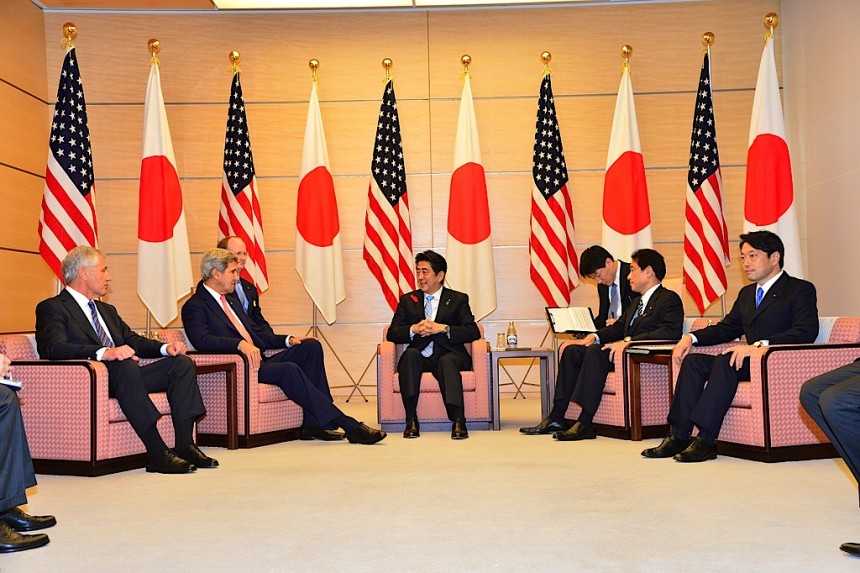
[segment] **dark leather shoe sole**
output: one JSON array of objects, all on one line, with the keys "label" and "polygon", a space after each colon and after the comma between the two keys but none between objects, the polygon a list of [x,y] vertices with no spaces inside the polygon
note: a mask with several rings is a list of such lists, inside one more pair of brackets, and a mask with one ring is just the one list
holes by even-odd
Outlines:
[{"label": "dark leather shoe sole", "polygon": [[7,524],[13,531],[24,532],[35,531],[52,527],[57,523],[54,516],[32,516],[25,513],[18,508],[14,508],[0,516],[0,522]]},{"label": "dark leather shoe sole", "polygon": [[145,468],[147,473],[177,474],[188,474],[196,471],[196,466],[184,460],[172,452],[167,452],[155,460],[148,461]]},{"label": "dark leather shoe sole", "polygon": [[696,463],[716,459],[717,455],[716,451],[708,452],[702,455],[700,452],[692,453],[685,451],[672,457],[676,462],[687,463]]},{"label": "dark leather shoe sole", "polygon": [[850,543],[845,543],[840,546],[840,550],[854,556],[860,556],[860,543],[848,542]]},{"label": "dark leather shoe sole", "polygon": [[575,433],[569,432],[559,432],[553,435],[553,439],[560,441],[578,441],[592,439],[596,439],[596,432],[593,428],[590,430],[580,431]]},{"label": "dark leather shoe sole", "polygon": [[553,434],[566,431],[567,427],[557,422],[552,422],[544,426],[542,423],[532,427],[523,427],[519,429],[519,433],[526,435],[540,435]]},{"label": "dark leather shoe sole", "polygon": [[416,430],[414,431],[404,431],[403,436],[404,438],[409,439],[414,439],[420,437],[420,432]]}]

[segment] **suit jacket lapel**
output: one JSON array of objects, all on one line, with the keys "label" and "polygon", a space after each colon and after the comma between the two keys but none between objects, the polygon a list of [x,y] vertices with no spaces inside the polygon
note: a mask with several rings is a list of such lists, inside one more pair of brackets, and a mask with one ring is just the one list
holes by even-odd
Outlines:
[{"label": "suit jacket lapel", "polygon": [[450,310],[451,292],[448,288],[444,288],[440,291],[439,300],[439,304],[434,322],[440,322],[444,324],[444,320]]},{"label": "suit jacket lapel", "polygon": [[788,279],[787,273],[783,272],[783,274],[770,288],[765,294],[758,308],[755,308],[755,297],[757,288],[756,284],[753,290],[753,306],[754,310],[753,315],[753,320],[762,312],[781,297]]},{"label": "suit jacket lapel", "polygon": [[95,329],[89,317],[85,314],[72,295],[65,290],[63,290],[60,295],[62,301],[67,311],[72,318],[78,325],[81,330],[86,333],[93,342],[97,344],[102,344],[96,333]]}]

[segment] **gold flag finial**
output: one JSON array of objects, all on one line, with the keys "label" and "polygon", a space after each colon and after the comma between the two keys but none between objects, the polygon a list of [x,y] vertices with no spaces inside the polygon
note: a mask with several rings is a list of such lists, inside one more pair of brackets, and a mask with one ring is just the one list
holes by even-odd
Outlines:
[{"label": "gold flag finial", "polygon": [[460,60],[464,67],[464,71],[461,73],[461,77],[471,77],[469,67],[472,60],[470,55],[466,54],[461,56]]},{"label": "gold flag finial", "polygon": [[316,59],[310,59],[308,63],[309,67],[312,71],[312,82],[318,82],[317,73],[317,69],[319,68],[320,62]]},{"label": "gold flag finial", "polygon": [[77,36],[77,28],[75,24],[71,22],[67,22],[62,25],[63,34],[63,38],[61,41],[61,47],[68,49],[74,48],[74,41]]},{"label": "gold flag finial", "polygon": [[390,70],[393,65],[393,61],[389,58],[384,58],[382,61],[382,65],[385,70],[385,81],[387,82],[390,78]]},{"label": "gold flag finial", "polygon": [[156,55],[161,51],[161,45],[159,39],[151,38],[147,43],[147,48],[151,55],[151,64],[161,65]]},{"label": "gold flag finial", "polygon": [[632,54],[633,50],[632,46],[626,44],[621,47],[620,53],[622,58],[624,58],[624,62],[622,65],[622,74],[626,68],[629,73],[630,69],[629,60]]},{"label": "gold flag finial", "polygon": [[703,55],[709,52],[710,47],[714,44],[715,40],[715,35],[711,32],[706,32],[701,36],[701,41],[704,47],[703,50]]},{"label": "gold flag finial", "polygon": [[766,15],[764,19],[764,27],[766,28],[765,45],[769,39],[773,37],[774,30],[778,25],[779,18],[778,14],[771,12]]},{"label": "gold flag finial", "polygon": [[543,51],[540,55],[540,59],[544,65],[543,70],[543,75],[545,76],[552,73],[549,64],[552,58],[552,54],[548,51]]},{"label": "gold flag finial", "polygon": [[240,72],[239,64],[241,60],[241,53],[235,50],[231,50],[228,55],[228,60],[230,61],[230,65],[229,70],[234,74]]}]

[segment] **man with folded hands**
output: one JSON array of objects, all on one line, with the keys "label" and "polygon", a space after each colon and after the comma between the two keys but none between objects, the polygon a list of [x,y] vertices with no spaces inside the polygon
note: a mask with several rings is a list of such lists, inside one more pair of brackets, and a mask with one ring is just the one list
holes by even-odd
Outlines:
[{"label": "man with folded hands", "polygon": [[[593,419],[600,404],[608,373],[613,370],[615,353],[622,350],[628,342],[647,340],[677,340],[681,335],[684,312],[680,296],[660,284],[666,273],[665,261],[660,253],[651,249],[641,249],[633,253],[628,278],[631,289],[639,294],[614,323],[573,342],[564,349],[560,362],[553,407],[548,417],[535,426],[520,428],[520,432],[527,435],[550,434],[558,441],[576,441],[596,438]],[[565,415],[571,400],[580,405],[582,410],[578,420],[568,428]]]},{"label": "man with folded hands", "polygon": [[[42,533],[29,535],[20,533],[44,529],[56,525],[56,519],[52,516],[30,516],[18,507],[27,503],[26,489],[37,485],[26,437],[16,391],[6,385],[0,384],[0,553],[10,553],[45,546],[49,541],[48,535]],[[10,359],[6,356],[0,353],[0,377],[5,377],[10,374]]]},{"label": "man with folded hands", "polygon": [[[226,295],[233,293],[239,280],[238,257],[228,250],[216,248],[204,253],[200,267],[202,278],[193,294],[182,306],[182,319],[188,338],[198,351],[221,353],[239,352],[246,357],[251,367],[258,368],[258,378],[260,382],[279,386],[287,397],[303,408],[304,418],[301,432],[302,438],[335,441],[345,438],[351,443],[374,444],[386,438],[386,433],[368,426],[346,415],[334,405],[328,385],[322,348],[318,341],[309,337],[271,334],[262,330],[242,309],[237,298]],[[272,349],[287,349],[270,357],[263,356],[262,351]],[[335,430],[339,427],[345,430],[345,434]]]},{"label": "man with folded hands", "polygon": [[[97,249],[87,246],[78,246],[71,250],[62,262],[62,273],[66,288],[56,296],[43,301],[36,307],[36,340],[40,358],[52,360],[84,359],[102,361],[108,370],[109,396],[116,399],[126,417],[146,448],[146,471],[169,474],[193,473],[198,468],[217,468],[218,461],[205,455],[193,442],[194,423],[206,413],[197,382],[194,363],[186,355],[186,345],[180,342],[165,344],[138,335],[121,319],[115,307],[99,300],[107,293],[112,279],[104,255]],[[162,415],[149,397],[150,392],[167,392],[175,436],[175,448],[169,450],[155,424]],[[162,358],[144,366],[139,366],[138,358]]]}]

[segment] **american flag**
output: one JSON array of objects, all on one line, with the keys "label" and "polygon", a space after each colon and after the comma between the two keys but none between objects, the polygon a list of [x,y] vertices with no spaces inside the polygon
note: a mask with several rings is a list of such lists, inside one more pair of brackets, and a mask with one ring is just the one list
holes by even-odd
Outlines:
[{"label": "american flag", "polygon": [[44,191],[38,228],[40,239],[39,249],[43,258],[58,278],[62,281],[61,262],[70,250],[79,245],[97,246],[97,224],[94,203],[94,179],[90,139],[83,88],[74,48],[70,48],[65,57],[60,78],[51,130]]},{"label": "american flag", "polygon": [[248,256],[243,277],[256,285],[258,291],[262,292],[268,288],[268,277],[265,253],[262,218],[254,166],[239,72],[237,71],[234,76],[230,98],[224,148],[224,178],[222,182],[221,199],[218,223],[218,239],[234,235],[240,237],[246,245]]},{"label": "american flag", "polygon": [[401,295],[416,288],[413,267],[412,242],[405,171],[399,118],[393,83],[390,78],[386,83],[381,104],[371,167],[371,180],[369,186],[365,225],[365,235],[363,257],[369,269],[379,283],[386,299],[393,312]]},{"label": "american flag", "polygon": [[538,103],[533,161],[533,186],[531,206],[530,263],[530,277],[549,306],[569,306],[572,293],[579,283],[578,261],[575,249],[573,206],[567,184],[569,180],[552,92],[551,77],[547,72],[542,81]]},{"label": "american flag", "polygon": [[701,313],[725,293],[727,285],[725,267],[730,261],[728,234],[722,197],[720,166],[716,138],[715,121],[713,109],[709,54],[707,51],[703,58],[692,128],[685,215],[684,260],[683,265],[686,288]]}]

